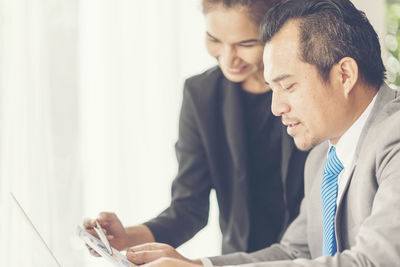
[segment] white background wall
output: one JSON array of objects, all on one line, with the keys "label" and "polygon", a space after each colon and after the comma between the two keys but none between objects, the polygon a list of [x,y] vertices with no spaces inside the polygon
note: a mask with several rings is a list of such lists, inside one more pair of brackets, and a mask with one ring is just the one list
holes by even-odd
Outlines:
[{"label": "white background wall", "polygon": [[[0,221],[0,266],[53,266],[52,261],[10,201],[9,190],[15,194],[64,266],[108,266],[105,261],[88,256],[82,243],[72,238],[76,226],[86,216],[95,217],[101,210],[116,211],[126,225],[137,224],[156,215],[167,206],[170,198],[170,185],[177,168],[174,149],[184,79],[213,65],[214,61],[206,55],[204,44],[204,22],[198,1],[176,0],[118,0],[0,0],[0,206],[2,217]],[[218,253],[221,245],[215,215],[212,226],[191,243],[181,249],[187,256]]]},{"label": "white background wall", "polygon": [[359,9],[365,12],[369,20],[378,34],[379,37],[381,42],[381,46],[383,47],[383,41],[386,34],[385,18],[386,8],[386,1],[384,0],[352,0],[353,4]]}]

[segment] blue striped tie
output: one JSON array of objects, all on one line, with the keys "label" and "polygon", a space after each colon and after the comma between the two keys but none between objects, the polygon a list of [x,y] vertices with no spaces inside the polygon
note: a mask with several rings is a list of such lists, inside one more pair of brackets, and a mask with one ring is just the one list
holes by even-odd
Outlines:
[{"label": "blue striped tie", "polygon": [[335,147],[333,145],[329,152],[327,160],[325,165],[322,183],[321,194],[322,198],[323,218],[323,256],[333,256],[337,252],[337,248],[335,234],[335,216],[336,210],[337,188],[337,181],[338,175],[344,167],[338,158],[335,151]]}]

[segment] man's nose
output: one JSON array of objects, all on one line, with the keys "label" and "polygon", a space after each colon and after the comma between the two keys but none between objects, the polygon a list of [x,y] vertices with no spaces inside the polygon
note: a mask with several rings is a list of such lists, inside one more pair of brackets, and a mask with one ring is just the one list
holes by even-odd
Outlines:
[{"label": "man's nose", "polygon": [[273,92],[272,97],[271,109],[273,114],[276,116],[281,116],[286,113],[287,113],[290,111],[290,107],[286,100],[285,100],[283,96],[277,93]]}]

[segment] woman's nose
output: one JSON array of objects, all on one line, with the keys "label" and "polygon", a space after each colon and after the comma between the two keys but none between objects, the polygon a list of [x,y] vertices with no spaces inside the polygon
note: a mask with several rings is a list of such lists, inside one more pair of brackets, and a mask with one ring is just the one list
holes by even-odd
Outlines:
[{"label": "woman's nose", "polygon": [[226,45],[224,47],[221,55],[224,63],[225,63],[225,65],[229,67],[234,68],[238,60],[237,53],[237,51],[235,47],[231,45]]}]

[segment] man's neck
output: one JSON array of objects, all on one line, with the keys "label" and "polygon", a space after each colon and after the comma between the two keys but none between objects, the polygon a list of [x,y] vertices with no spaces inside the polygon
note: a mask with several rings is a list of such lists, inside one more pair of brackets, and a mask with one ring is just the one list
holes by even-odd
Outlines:
[{"label": "man's neck", "polygon": [[336,145],[338,141],[339,141],[341,137],[360,117],[374,98],[377,93],[379,88],[371,86],[368,86],[363,83],[355,86],[349,96],[348,103],[349,110],[347,118],[347,122],[343,128],[344,129],[341,135],[335,138],[332,138],[330,141],[331,144]]}]

